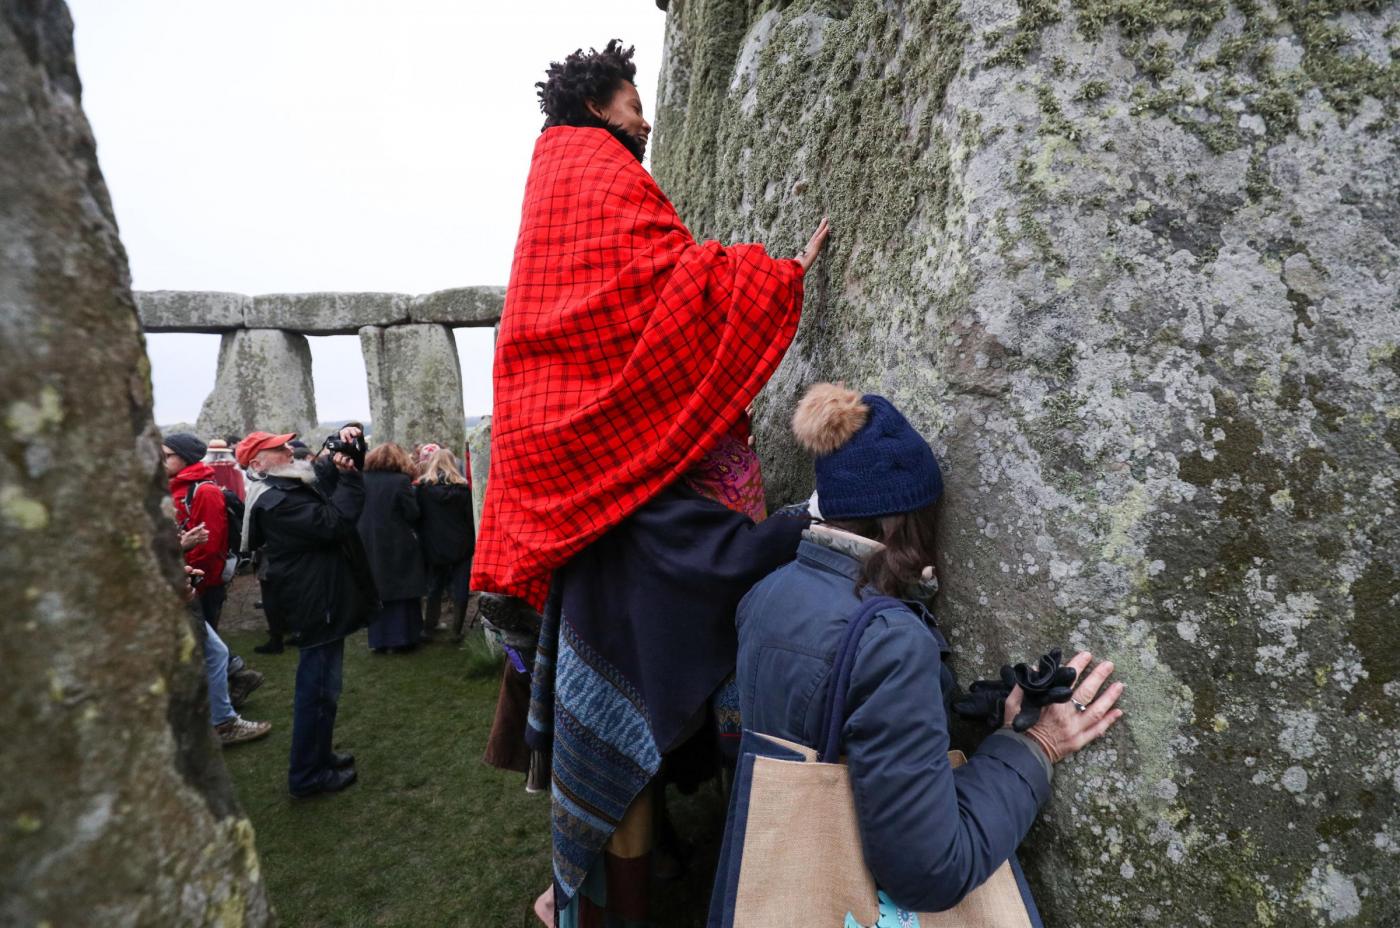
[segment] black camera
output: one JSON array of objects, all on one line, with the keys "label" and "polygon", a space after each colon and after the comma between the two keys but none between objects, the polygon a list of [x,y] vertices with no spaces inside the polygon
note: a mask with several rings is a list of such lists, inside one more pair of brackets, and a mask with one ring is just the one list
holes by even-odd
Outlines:
[{"label": "black camera", "polygon": [[343,440],[337,432],[328,437],[323,444],[323,450],[332,455],[339,453],[349,457],[357,470],[363,471],[367,445],[362,435],[356,435],[349,441]]}]

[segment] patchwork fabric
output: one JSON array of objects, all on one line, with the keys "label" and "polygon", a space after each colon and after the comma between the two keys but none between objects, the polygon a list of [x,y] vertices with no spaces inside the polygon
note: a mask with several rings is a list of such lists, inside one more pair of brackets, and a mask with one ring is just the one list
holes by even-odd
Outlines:
[{"label": "patchwork fabric", "polygon": [[622,675],[583,641],[565,618],[560,620],[557,640],[558,656],[554,685],[552,760],[552,817],[554,844],[554,877],[567,899],[577,892],[597,854],[623,818],[628,806],[659,769],[661,758],[641,697]]},{"label": "patchwork fabric", "polygon": [[596,128],[554,127],[542,133],[535,146],[495,358],[492,455],[480,536],[473,562],[472,589],[516,595],[543,609],[551,572],[686,472],[734,428],[778,364],[796,332],[802,299],[802,269],[795,260],[771,258],[760,245],[697,244],[651,176],[608,131]]}]

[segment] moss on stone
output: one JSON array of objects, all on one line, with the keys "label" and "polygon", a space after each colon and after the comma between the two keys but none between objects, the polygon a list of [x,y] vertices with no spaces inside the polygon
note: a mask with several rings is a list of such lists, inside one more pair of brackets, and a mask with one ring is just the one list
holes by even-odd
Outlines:
[{"label": "moss on stone", "polygon": [[1400,710],[1395,697],[1387,694],[1385,685],[1400,680],[1400,592],[1400,576],[1390,564],[1377,560],[1371,562],[1351,586],[1351,598],[1354,615],[1348,628],[1349,636],[1360,654],[1367,676],[1355,685],[1347,701],[1347,707],[1351,712],[1363,708],[1392,724],[1400,720]]}]

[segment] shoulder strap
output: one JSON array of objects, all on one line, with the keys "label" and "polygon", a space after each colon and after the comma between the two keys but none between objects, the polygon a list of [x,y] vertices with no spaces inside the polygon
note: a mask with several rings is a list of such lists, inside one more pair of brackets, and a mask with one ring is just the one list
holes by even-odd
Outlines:
[{"label": "shoulder strap", "polygon": [[880,612],[893,607],[906,608],[900,600],[887,596],[875,596],[863,601],[859,609],[848,622],[833,664],[825,711],[826,725],[821,745],[820,761],[824,763],[834,763],[839,759],[840,738],[846,715],[845,708],[858,644],[866,628]]},{"label": "shoulder strap", "polygon": [[200,486],[210,483],[212,481],[203,480],[193,482],[188,488],[184,498],[185,514],[185,518],[181,523],[181,528],[186,529],[193,515],[192,510],[192,505],[197,491]]}]

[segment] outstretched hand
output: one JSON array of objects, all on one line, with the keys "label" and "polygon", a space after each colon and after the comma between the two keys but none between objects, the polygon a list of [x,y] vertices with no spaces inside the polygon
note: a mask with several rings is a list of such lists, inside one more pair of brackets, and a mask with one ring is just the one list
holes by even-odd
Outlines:
[{"label": "outstretched hand", "polygon": [[[1044,747],[1052,763],[1060,761],[1101,737],[1124,713],[1114,706],[1123,692],[1123,683],[1115,682],[1100,695],[1100,690],[1114,669],[1112,661],[1102,661],[1086,676],[1085,672],[1092,660],[1090,652],[1079,652],[1066,666],[1076,668],[1080,682],[1072,695],[1071,701],[1048,706],[1043,709],[1039,721],[1026,732]],[[1021,708],[1023,693],[1018,685],[1006,700],[1005,722],[1009,725]]]},{"label": "outstretched hand", "polygon": [[803,250],[796,258],[798,262],[802,267],[804,274],[810,269],[824,248],[830,233],[829,220],[824,217]]}]

